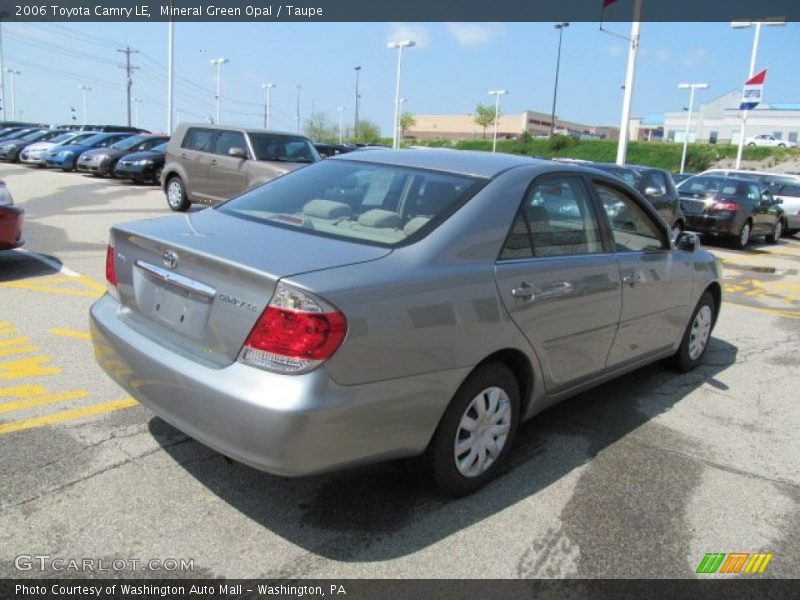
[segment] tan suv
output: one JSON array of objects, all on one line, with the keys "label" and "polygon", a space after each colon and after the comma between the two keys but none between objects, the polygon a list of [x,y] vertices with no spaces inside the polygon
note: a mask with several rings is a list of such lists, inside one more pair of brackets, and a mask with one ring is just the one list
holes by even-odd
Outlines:
[{"label": "tan suv", "polygon": [[265,130],[201,124],[181,123],[171,138],[166,154],[161,180],[161,184],[166,194],[169,207],[176,211],[186,211],[192,203],[214,204],[224,201],[249,189],[309,163],[319,161],[320,157],[310,140],[300,135],[273,132]]}]

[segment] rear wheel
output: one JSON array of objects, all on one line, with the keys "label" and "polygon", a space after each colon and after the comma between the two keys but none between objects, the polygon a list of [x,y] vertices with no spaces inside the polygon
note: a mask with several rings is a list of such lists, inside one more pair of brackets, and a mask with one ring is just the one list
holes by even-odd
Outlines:
[{"label": "rear wheel", "polygon": [[191,203],[188,199],[185,188],[179,176],[173,176],[168,180],[166,187],[166,193],[168,205],[173,211],[184,212],[190,207]]},{"label": "rear wheel", "polygon": [[674,357],[674,363],[677,369],[683,372],[691,371],[699,365],[707,349],[715,319],[715,302],[711,293],[707,290],[701,298],[694,311],[679,348]]},{"label": "rear wheel", "polygon": [[782,234],[783,228],[783,223],[782,219],[779,219],[774,226],[772,234],[766,234],[765,238],[768,244],[777,244]]},{"label": "rear wheel", "polygon": [[748,219],[742,227],[739,236],[735,239],[734,244],[736,248],[740,249],[744,249],[750,241],[751,230],[752,224]]},{"label": "rear wheel", "polygon": [[519,385],[514,375],[504,364],[490,363],[474,371],[458,390],[443,417],[427,451],[427,457],[435,483],[441,492],[453,496],[463,496],[475,491],[490,481],[507,458],[518,425],[520,408]]}]

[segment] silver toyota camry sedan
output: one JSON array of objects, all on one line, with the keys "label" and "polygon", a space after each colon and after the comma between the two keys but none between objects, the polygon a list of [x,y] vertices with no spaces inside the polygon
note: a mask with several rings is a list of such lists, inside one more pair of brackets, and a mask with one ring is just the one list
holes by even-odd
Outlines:
[{"label": "silver toyota camry sedan", "polygon": [[118,225],[111,230],[107,258],[108,293],[91,308],[91,326],[97,360],[104,370],[134,397],[177,428],[222,453],[258,469],[285,476],[297,476],[405,456],[424,455],[435,483],[445,494],[469,494],[492,478],[509,454],[518,424],[561,400],[653,361],[670,358],[679,370],[690,370],[701,362],[721,305],[721,266],[690,233],[671,243],[667,226],[644,199],[618,179],[586,167],[505,155],[439,150],[376,150],[334,157],[290,173],[217,206],[197,212]]}]

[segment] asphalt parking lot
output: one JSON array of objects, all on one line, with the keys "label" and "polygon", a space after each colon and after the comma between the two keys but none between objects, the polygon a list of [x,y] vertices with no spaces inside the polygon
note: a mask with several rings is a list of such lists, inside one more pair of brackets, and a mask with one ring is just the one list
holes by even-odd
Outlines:
[{"label": "asphalt parking lot", "polygon": [[[774,247],[757,241],[745,251],[711,245],[725,263],[725,305],[703,368],[680,376],[661,363],[650,366],[552,408],[520,428],[510,465],[494,484],[470,497],[451,502],[434,495],[410,460],[303,479],[282,479],[233,463],[182,434],[128,397],[95,364],[88,336],[88,308],[103,293],[107,229],[115,222],[171,214],[158,188],[2,164],[0,175],[27,214],[25,250],[0,253],[0,530],[0,577],[50,577],[66,574],[49,561],[18,560],[28,556],[124,563],[113,575],[165,577],[417,577],[421,578],[692,577],[707,552],[761,552],[774,554],[764,574],[734,576],[800,578],[800,411],[796,387],[800,373],[800,239],[784,239]],[[109,572],[82,572],[80,576],[109,576]]]}]

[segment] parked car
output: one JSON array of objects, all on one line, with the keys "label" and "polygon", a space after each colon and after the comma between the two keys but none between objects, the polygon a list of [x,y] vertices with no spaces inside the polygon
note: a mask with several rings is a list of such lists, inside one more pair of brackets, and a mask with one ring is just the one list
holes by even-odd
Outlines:
[{"label": "parked car", "polygon": [[758,146],[765,147],[796,147],[797,143],[777,138],[775,136],[768,134],[762,134],[760,135],[752,136],[745,139],[745,144],[749,147],[754,147]]},{"label": "parked car", "polygon": [[780,203],[784,213],[784,234],[788,236],[792,236],[800,230],[800,179],[797,182],[781,185],[772,189],[774,197]]},{"label": "parked car", "polygon": [[5,183],[0,179],[0,250],[7,250],[19,247],[24,244],[24,240],[22,236],[22,229],[24,221],[24,209],[14,205],[12,196]]},{"label": "parked car", "polygon": [[182,123],[178,127],[168,146],[161,181],[170,209],[177,211],[186,211],[193,202],[213,204],[226,200],[262,183],[305,165],[322,159],[308,138],[298,135],[272,132],[266,130]]},{"label": "parked car", "polygon": [[150,181],[157,184],[160,182],[160,177],[164,164],[168,143],[163,143],[148,150],[125,155],[117,162],[114,173],[116,177],[130,179],[138,183],[142,183]]},{"label": "parked car", "polygon": [[15,139],[9,139],[0,141],[0,159],[12,162],[19,162],[21,151],[28,146],[37,142],[44,142],[55,138],[65,132],[54,129],[44,129],[29,133],[22,137]]},{"label": "parked car", "polygon": [[[566,397],[651,362],[670,357],[682,371],[701,363],[721,304],[720,263],[687,232],[673,246],[668,228],[653,207],[617,178],[592,169],[517,156],[461,151],[374,150],[333,157],[284,175],[214,208],[183,215],[116,225],[111,229],[106,271],[109,292],[91,307],[91,333],[99,365],[133,396],[177,428],[226,455],[262,470],[287,476],[306,475],[357,464],[424,454],[439,488],[458,496],[476,490],[504,468],[518,424]],[[606,207],[622,203],[629,215],[622,224],[607,216]]]},{"label": "parked car", "polygon": [[165,135],[134,135],[125,138],[109,146],[84,152],[77,161],[76,167],[78,171],[88,173],[99,177],[113,175],[116,164],[122,157],[133,152],[149,150],[154,147],[169,141],[169,136]]},{"label": "parked car", "polygon": [[135,134],[149,134],[150,131],[136,127],[119,125],[81,125],[79,129],[83,131],[115,132],[123,132]]},{"label": "parked car", "polygon": [[760,171],[739,169],[710,169],[701,173],[701,175],[709,175],[729,177],[733,177],[757,181],[763,185],[772,188],[777,185],[800,182],[800,177],[790,174]]},{"label": "parked car", "polygon": [[359,147],[351,144],[319,143],[314,143],[314,147],[320,155],[325,158],[353,151]]},{"label": "parked car", "polygon": [[89,132],[67,131],[45,142],[40,141],[25,147],[20,153],[20,161],[23,163],[40,167],[46,166],[45,155],[49,150],[72,141],[80,141],[89,138],[99,132]]},{"label": "parked car", "polygon": [[777,243],[782,233],[784,212],[769,190],[757,181],[738,178],[699,175],[683,181],[678,187],[682,208],[686,218],[686,229],[705,234],[730,238],[739,249],[745,248],[753,236],[764,236],[767,242],[773,244]]},{"label": "parked car", "polygon": [[41,129],[40,127],[11,127],[0,132],[0,141],[15,139]]},{"label": "parked car", "polygon": [[682,173],[675,173],[671,173],[673,181],[676,185],[681,182],[697,174],[695,173],[690,173],[686,172]]},{"label": "parked car", "polygon": [[47,166],[53,168],[60,168],[64,171],[70,171],[75,169],[79,156],[88,151],[99,148],[106,148],[119,141],[132,136],[132,133],[122,132],[116,133],[97,133],[89,137],[79,141],[74,140],[53,148],[45,153],[45,161]]},{"label": "parked car", "polygon": [[655,208],[671,229],[671,234],[674,240],[685,227],[685,218],[682,211],[678,194],[670,172],[664,169],[635,165],[620,166],[612,163],[592,163],[588,166],[616,175],[644,196],[647,201]]}]

